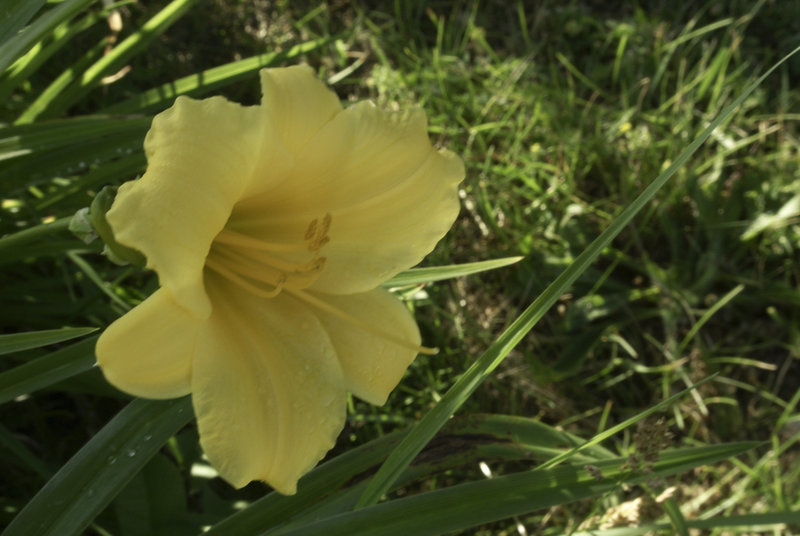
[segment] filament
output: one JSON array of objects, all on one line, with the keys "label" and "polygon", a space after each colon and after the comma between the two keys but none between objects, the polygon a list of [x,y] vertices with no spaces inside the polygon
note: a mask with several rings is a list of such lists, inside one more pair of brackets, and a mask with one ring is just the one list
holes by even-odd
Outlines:
[{"label": "filament", "polygon": [[250,283],[211,258],[206,258],[206,266],[210,269],[218,273],[222,276],[237,284],[245,290],[257,296],[265,298],[273,298],[279,295],[283,288],[286,281],[285,277],[281,277],[274,285],[276,287],[272,290],[265,290],[257,286]]},{"label": "filament", "polygon": [[227,245],[262,251],[280,251],[284,252],[291,251],[299,251],[305,248],[304,244],[292,243],[278,243],[268,242],[225,228],[215,238],[213,243],[225,244]]},{"label": "filament", "polygon": [[[319,256],[318,251],[329,241],[328,232],[333,218],[327,213],[320,219],[316,218],[309,223],[302,241],[291,243],[278,243],[266,241],[225,228],[214,239],[206,264],[212,270],[257,296],[268,298],[275,297],[287,286],[298,289],[307,287],[315,281],[324,267],[326,258]],[[305,262],[295,262],[281,258],[281,254],[304,251],[312,252],[311,258]],[[263,283],[275,288],[270,290],[264,290]]]},{"label": "filament", "polygon": [[329,313],[351,324],[372,334],[398,345],[425,355],[435,355],[440,351],[436,348],[432,348],[413,344],[408,341],[376,328],[368,323],[364,322],[353,316],[324,301],[314,297],[305,292],[298,290],[286,289],[286,292],[325,312]]}]

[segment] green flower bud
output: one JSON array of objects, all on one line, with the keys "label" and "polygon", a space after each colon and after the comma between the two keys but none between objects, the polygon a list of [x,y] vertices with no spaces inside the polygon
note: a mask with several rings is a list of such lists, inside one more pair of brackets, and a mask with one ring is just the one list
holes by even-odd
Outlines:
[{"label": "green flower bud", "polygon": [[98,238],[98,234],[92,225],[89,215],[89,207],[84,207],[77,211],[70,221],[68,227],[69,230],[86,244],[89,244]]},{"label": "green flower bud", "polygon": [[89,218],[93,228],[105,243],[104,254],[113,262],[120,265],[131,264],[141,267],[146,266],[146,258],[138,251],[118,243],[106,218],[106,213],[112,206],[116,193],[116,187],[105,186],[95,197],[91,204],[89,212]]}]

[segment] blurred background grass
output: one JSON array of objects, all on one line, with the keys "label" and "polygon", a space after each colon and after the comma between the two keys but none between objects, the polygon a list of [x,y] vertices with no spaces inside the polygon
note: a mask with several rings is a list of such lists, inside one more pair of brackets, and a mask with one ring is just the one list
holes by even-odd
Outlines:
[{"label": "blurred background grass", "polygon": [[[428,114],[432,139],[462,156],[467,166],[459,221],[425,263],[434,265],[522,255],[526,258],[512,268],[428,286],[411,294],[426,344],[443,350],[437,357],[419,357],[386,406],[377,408],[354,399],[338,451],[419,418],[488,344],[751,80],[799,43],[800,3],[779,0],[714,2],[619,1],[347,2],[205,0],[133,59],[120,77],[95,89],[68,113],[93,114],[144,90],[226,62],[322,38],[329,43],[303,56],[345,101],[369,99],[386,108],[423,107]],[[720,374],[663,416],[664,427],[654,425],[665,445],[689,445],[746,439],[764,440],[764,447],[734,461],[697,471],[671,482],[687,516],[793,510],[800,508],[798,455],[800,364],[798,261],[800,210],[797,115],[800,58],[795,57],[755,92],[662,191],[468,402],[462,413],[503,413],[535,417],[587,438],[714,372]],[[0,290],[0,327],[6,332],[70,325],[103,325],[154,289],[157,281],[112,266],[93,254],[11,267]],[[122,406],[96,394],[111,395],[95,371],[62,385],[59,392],[1,408],[3,424],[26,441],[48,471],[59,466]],[[65,192],[71,181],[44,178],[4,190],[3,233],[30,218],[62,217],[89,203],[93,190],[76,192],[52,214],[41,200]],[[559,534],[643,492],[631,489],[487,527],[480,534],[514,533],[518,522],[532,534]],[[0,121],[12,121],[70,63],[110,35],[108,25],[96,25],[80,35],[0,105]],[[230,510],[233,501],[255,497],[263,491],[257,484],[237,493],[214,481],[188,484],[192,509],[203,512]],[[7,514],[36,492],[43,480],[4,457],[1,491]],[[163,3],[129,2],[120,8],[123,24],[118,41],[153,15]],[[255,75],[218,91],[237,102],[256,103],[259,97]],[[429,489],[482,474],[476,465],[470,475],[454,471],[424,484]],[[635,448],[634,430],[607,446],[625,456]],[[190,428],[173,448],[184,453],[194,444]],[[41,274],[36,288],[15,286],[15,274],[29,286],[31,269]],[[141,169],[115,179],[132,179]]]}]

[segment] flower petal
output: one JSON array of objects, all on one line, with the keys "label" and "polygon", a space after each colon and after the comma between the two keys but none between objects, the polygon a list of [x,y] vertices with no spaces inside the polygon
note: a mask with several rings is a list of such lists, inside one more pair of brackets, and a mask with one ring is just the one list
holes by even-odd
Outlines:
[{"label": "flower petal", "polygon": [[320,129],[343,109],[336,94],[325,86],[308,66],[293,66],[288,68],[266,69],[261,70],[262,95],[262,111],[274,125],[285,147],[293,154],[297,154]]},{"label": "flower petal", "polygon": [[197,334],[202,323],[177,304],[168,290],[161,288],[136,307],[114,322],[102,333],[96,345],[96,354],[99,365],[108,381],[121,390],[136,396],[157,399],[175,398],[189,394],[193,355]]},{"label": "flower petal", "polygon": [[[405,371],[418,353],[414,350],[391,342],[374,333],[366,331],[328,312],[314,310],[327,331],[336,351],[343,370],[347,389],[360,398],[373,404],[382,405],[401,379]],[[314,297],[350,316],[354,317],[375,328],[405,341],[411,346],[419,346],[420,334],[413,316],[404,304],[387,290],[379,287],[369,292],[343,296],[314,294]]]},{"label": "flower petal", "polygon": [[[319,253],[327,258],[325,268],[311,288],[324,293],[347,294],[370,290],[397,273],[416,264],[431,250],[452,224],[459,210],[457,186],[464,176],[463,164],[459,158],[448,152],[433,149],[428,138],[424,114],[419,111],[404,114],[385,112],[365,103],[345,110],[328,123],[296,157],[291,178],[237,204],[229,224],[231,228],[274,242],[293,242],[302,236],[310,221],[327,213],[331,213],[330,241]],[[302,255],[292,258],[287,254],[289,262],[303,262]]]},{"label": "flower petal", "polygon": [[198,340],[192,380],[193,401],[204,451],[221,476],[238,488],[256,479],[265,481],[281,493],[294,494],[298,479],[318,462],[333,445],[344,424],[346,398],[342,372],[330,339],[313,313],[303,304],[283,294],[273,299],[257,298],[210,274],[206,283],[215,308]]},{"label": "flower petal", "polygon": [[330,242],[323,251],[327,262],[319,277],[310,288],[317,291],[335,294],[361,292],[370,289],[420,262],[447,232],[454,222],[460,207],[456,187],[465,174],[461,160],[451,153],[442,151],[431,155],[415,174],[392,191],[369,200],[369,206],[351,207],[341,212],[332,212],[333,221],[330,232]]},{"label": "flower petal", "polygon": [[[147,258],[148,266],[158,272],[161,285],[169,289],[179,303],[202,318],[210,315],[210,306],[202,284],[203,266],[212,241],[228,220],[234,203],[250,188],[260,155],[271,159],[274,170],[288,168],[288,157],[270,128],[266,128],[258,108],[247,108],[218,97],[201,100],[179,97],[171,108],[156,116],[145,140],[145,149],[148,159],[148,170],[141,178],[122,185],[108,217],[116,238],[121,243],[141,251]],[[277,172],[259,180],[283,179]]]}]

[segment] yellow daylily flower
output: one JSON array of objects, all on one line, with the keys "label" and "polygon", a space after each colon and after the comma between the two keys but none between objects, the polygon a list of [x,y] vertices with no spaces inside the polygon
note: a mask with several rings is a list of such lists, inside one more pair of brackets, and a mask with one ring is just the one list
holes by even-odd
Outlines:
[{"label": "yellow daylily flower", "polygon": [[344,424],[347,390],[372,404],[383,404],[421,348],[418,327],[406,306],[378,285],[420,261],[449,229],[459,209],[456,187],[465,174],[460,158],[430,145],[424,112],[391,113],[362,102],[343,110],[337,97],[304,66],[261,71],[263,97],[260,106],[245,107],[218,97],[201,100],[179,97],[171,108],[156,116],[144,142],[149,168],[141,178],[122,185],[107,218],[118,242],[142,252],[159,277],[160,289],[109,327],[98,340],[95,354],[108,381],[125,392],[145,398],[173,398],[191,393],[203,450],[220,475],[237,488],[261,479],[283,494],[295,493],[297,480],[314,466],[333,445]]}]

